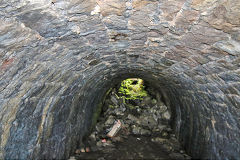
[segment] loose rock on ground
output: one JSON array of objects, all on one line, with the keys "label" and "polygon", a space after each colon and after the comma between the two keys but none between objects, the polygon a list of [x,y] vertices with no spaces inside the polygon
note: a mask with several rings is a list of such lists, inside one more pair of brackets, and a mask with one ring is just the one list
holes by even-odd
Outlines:
[{"label": "loose rock on ground", "polygon": [[[102,114],[97,123],[93,131],[82,143],[76,151],[74,156],[69,157],[71,160],[76,159],[137,159],[142,158],[153,159],[190,159],[191,157],[187,155],[173,133],[170,127],[171,113],[169,108],[161,101],[150,96],[144,97],[143,100],[135,100],[123,102],[122,98],[118,97],[115,89],[113,89],[105,101]],[[111,130],[115,135],[111,137],[108,136]],[[113,128],[120,124],[120,130]],[[116,131],[116,136],[114,131],[114,130]]]}]

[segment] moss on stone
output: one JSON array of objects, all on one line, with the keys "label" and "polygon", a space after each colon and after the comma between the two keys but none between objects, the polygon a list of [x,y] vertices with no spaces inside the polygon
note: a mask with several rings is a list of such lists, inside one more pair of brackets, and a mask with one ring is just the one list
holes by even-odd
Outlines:
[{"label": "moss on stone", "polygon": [[91,130],[94,128],[100,115],[101,114],[103,105],[107,95],[109,94],[112,89],[111,87],[106,93],[103,98],[101,102],[96,106],[93,112],[92,121],[91,126]]}]

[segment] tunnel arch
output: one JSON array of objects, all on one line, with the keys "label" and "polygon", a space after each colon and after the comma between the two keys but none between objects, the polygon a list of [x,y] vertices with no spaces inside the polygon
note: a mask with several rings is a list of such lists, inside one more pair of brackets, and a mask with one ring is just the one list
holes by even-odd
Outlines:
[{"label": "tunnel arch", "polygon": [[204,1],[195,0],[191,1],[183,0],[163,0],[143,1],[137,0],[131,1],[113,0],[101,1],[96,0],[86,1],[80,0],[67,2],[60,0],[53,4],[48,0],[30,1],[11,1],[3,0],[0,4],[1,25],[0,46],[0,135],[0,159],[15,159],[67,158],[72,150],[76,148],[76,143],[88,130],[93,109],[101,102],[108,88],[123,79],[132,76],[140,77],[149,82],[154,88],[162,90],[166,96],[176,116],[173,127],[178,138],[193,158],[222,159],[238,159],[240,152],[240,134],[239,113],[240,99],[239,52],[240,38],[238,0]]},{"label": "tunnel arch", "polygon": [[[163,90],[166,95],[172,98],[168,98],[173,111],[175,120],[173,127],[180,140],[186,148],[189,153],[194,156],[199,157],[203,156],[203,153],[209,151],[208,147],[205,141],[205,136],[203,133],[204,128],[200,128],[200,126],[204,126],[204,124],[199,123],[199,113],[204,111],[198,110],[193,108],[196,104],[191,105],[186,99],[184,104],[179,97],[178,99],[175,95],[182,95],[179,93],[176,94],[177,87],[174,86],[170,87],[172,83],[169,78],[165,78],[161,73],[159,77],[155,75],[154,68],[150,68],[144,71],[130,68],[127,68],[123,70],[121,66],[117,66],[121,69],[115,69],[115,72],[110,72],[110,76],[104,77],[103,75],[100,80],[95,80],[101,75],[105,73],[105,69],[102,69],[102,72],[98,72],[96,68],[94,69],[99,74],[95,74],[87,79],[85,83],[81,89],[71,96],[74,97],[69,99],[65,98],[60,99],[54,103],[52,107],[55,109],[49,110],[50,115],[52,113],[55,118],[52,123],[52,137],[55,133],[60,137],[54,141],[50,144],[43,142],[42,150],[38,152],[44,159],[53,155],[53,152],[49,153],[49,148],[54,147],[51,145],[58,143],[60,139],[65,138],[67,141],[60,142],[59,147],[62,145],[69,149],[62,148],[58,148],[56,155],[56,158],[68,155],[72,151],[74,147],[84,134],[88,131],[91,124],[92,115],[96,106],[102,101],[105,94],[110,87],[115,85],[128,77],[140,77],[157,89]],[[68,88],[65,92],[68,97],[70,93],[74,93],[72,90],[77,81],[81,80],[77,80],[72,82],[75,84],[70,84]],[[72,121],[68,123],[73,127],[77,129],[70,130],[70,128],[63,123],[66,121]],[[59,134],[59,128],[63,129],[62,134]],[[207,103],[202,99],[201,103]],[[211,116],[210,112],[209,114],[204,116]],[[51,139],[50,137],[46,137],[46,139]],[[60,153],[65,155],[58,154],[60,149]],[[188,107],[183,105],[188,104]],[[49,123],[48,120],[44,123]],[[196,139],[201,136],[201,139]],[[54,146],[55,150],[58,147]],[[64,101],[71,101],[67,103]],[[104,74],[108,75],[108,72]],[[199,144],[201,144],[201,149]],[[211,133],[204,133],[207,134]]]}]

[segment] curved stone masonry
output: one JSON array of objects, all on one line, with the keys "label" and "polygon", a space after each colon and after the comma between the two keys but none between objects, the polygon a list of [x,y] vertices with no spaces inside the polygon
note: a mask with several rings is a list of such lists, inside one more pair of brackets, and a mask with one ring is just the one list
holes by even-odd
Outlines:
[{"label": "curved stone masonry", "polygon": [[102,100],[107,90],[127,77],[135,76],[143,79],[154,87],[162,92],[168,105],[170,105],[175,116],[173,125],[176,135],[187,151],[194,158],[227,159],[239,159],[240,151],[240,68],[240,9],[240,0],[109,0],[54,0],[1,0],[0,5],[0,112],[0,158],[13,159],[67,158],[76,148],[77,141],[88,131],[94,109]]}]

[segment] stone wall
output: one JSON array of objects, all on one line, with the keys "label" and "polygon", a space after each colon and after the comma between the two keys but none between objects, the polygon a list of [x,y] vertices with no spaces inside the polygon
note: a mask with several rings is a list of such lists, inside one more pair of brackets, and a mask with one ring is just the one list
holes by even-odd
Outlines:
[{"label": "stone wall", "polygon": [[11,159],[19,158],[23,159],[60,158],[66,158],[76,147],[77,143],[88,130],[91,123],[91,117],[95,107],[99,104],[107,90],[113,85],[130,76],[140,77],[164,94],[167,101],[175,114],[173,127],[178,138],[193,158],[226,159],[239,159],[240,151],[240,12],[240,0],[54,0],[1,0],[0,5],[0,129],[0,159],[4,158]]}]

